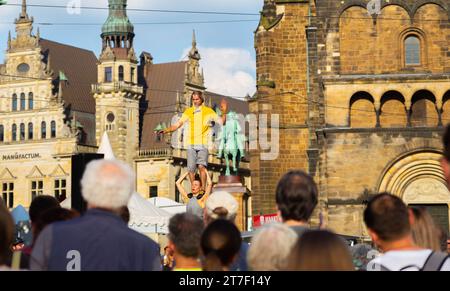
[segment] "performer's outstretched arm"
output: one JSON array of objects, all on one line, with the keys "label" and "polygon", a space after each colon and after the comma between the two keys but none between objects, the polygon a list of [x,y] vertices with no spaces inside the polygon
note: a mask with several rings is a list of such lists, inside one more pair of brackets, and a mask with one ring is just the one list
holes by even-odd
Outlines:
[{"label": "performer's outstretched arm", "polygon": [[161,134],[168,133],[175,131],[181,127],[183,125],[184,121],[183,119],[180,119],[178,122],[171,126],[163,130],[162,130],[159,132],[157,132]]},{"label": "performer's outstretched arm", "polygon": [[182,184],[183,181],[189,173],[190,172],[187,172],[181,176],[180,177],[177,181],[176,184],[178,190],[182,195],[183,200],[187,203],[188,199],[189,201],[188,194],[184,188]]}]

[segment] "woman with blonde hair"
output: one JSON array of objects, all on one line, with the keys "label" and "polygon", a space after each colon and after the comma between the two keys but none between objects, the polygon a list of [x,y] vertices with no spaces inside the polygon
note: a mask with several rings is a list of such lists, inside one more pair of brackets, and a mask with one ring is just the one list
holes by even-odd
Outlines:
[{"label": "woman with blonde hair", "polygon": [[349,249],[344,240],[344,239],[329,231],[325,230],[315,230],[305,232],[299,239],[297,243],[294,247],[288,265],[288,270],[295,271],[353,271],[355,270]]},{"label": "woman with blonde hair", "polygon": [[430,249],[437,252],[441,251],[441,247],[440,242],[441,232],[435,223],[432,217],[424,207],[409,207],[410,211],[412,215],[412,231],[413,239],[416,245],[423,248]]}]

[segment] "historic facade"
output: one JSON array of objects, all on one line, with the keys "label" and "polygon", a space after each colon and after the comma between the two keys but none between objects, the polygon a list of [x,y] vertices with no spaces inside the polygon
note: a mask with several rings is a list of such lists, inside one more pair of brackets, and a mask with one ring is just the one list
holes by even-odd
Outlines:
[{"label": "historic facade", "polygon": [[[78,144],[89,141],[83,132],[83,125],[75,119],[77,115],[87,126],[94,116],[89,110],[83,110],[83,106],[73,101],[78,98],[86,99],[90,94],[82,95],[81,91],[90,85],[81,85],[77,93],[72,87],[81,79],[71,72],[80,68],[69,69],[70,63],[63,65],[60,61],[61,56],[59,52],[66,47],[40,38],[39,31],[35,34],[32,33],[33,18],[28,16],[25,1],[21,13],[15,22],[16,28],[16,38],[9,36],[4,65],[0,65],[0,181],[3,199],[10,208],[19,204],[29,205],[34,196],[45,193],[51,193],[58,197],[66,195],[71,186],[70,176],[71,162],[70,157],[76,152],[90,151],[88,146],[82,147]],[[95,64],[96,60],[95,55],[90,52],[78,50],[74,57],[80,56],[88,63]],[[64,71],[71,77],[71,86],[66,84],[67,80]],[[85,78],[89,79],[89,72],[86,72]],[[56,59],[52,62],[53,55]]]},{"label": "historic facade", "polygon": [[357,0],[331,1],[265,0],[260,23],[255,33],[257,64],[258,91],[249,108],[254,113],[280,113],[280,153],[278,159],[271,161],[260,161],[260,151],[252,151],[251,158],[254,214],[275,212],[274,190],[279,177],[289,169],[299,168],[307,171],[314,176],[320,187],[320,203],[312,223],[317,225],[320,212],[327,226],[341,234],[366,235],[361,213],[366,200],[375,193],[387,191],[399,196],[410,205],[425,205],[448,232],[450,196],[439,163],[442,148],[441,137],[444,125],[450,122],[450,56],[448,49],[450,36],[449,15],[449,1],[405,0],[380,1],[380,7],[368,6],[369,1]]},{"label": "historic facade", "polygon": [[[171,123],[191,104],[190,95],[195,90],[204,90],[208,106],[216,107],[222,98],[228,98],[231,108],[242,114],[248,114],[248,103],[205,91],[204,81],[199,62],[201,58],[194,34],[188,60],[170,63],[154,64],[152,55],[148,52],[136,53],[134,49],[134,27],[126,13],[126,0],[109,0],[109,15],[101,31],[101,53],[98,58],[91,51],[42,39],[38,31],[33,34],[33,18],[27,15],[26,1],[23,0],[22,10],[16,22],[16,35],[9,37],[4,65],[0,65],[0,184],[4,201],[11,208],[20,204],[28,208],[33,197],[42,194],[50,194],[58,197],[70,199],[72,186],[72,156],[81,153],[95,153],[106,131],[115,156],[133,166],[137,173],[136,190],[146,198],[157,196],[181,200],[175,188],[175,182],[186,169],[186,154],[184,150],[172,147],[170,141],[182,138],[182,133],[174,137],[156,135],[158,129]],[[215,157],[213,150],[209,158],[211,174],[216,182],[220,173],[224,171],[221,161]],[[240,171],[246,186],[250,188],[250,175],[247,162],[242,162]]]}]

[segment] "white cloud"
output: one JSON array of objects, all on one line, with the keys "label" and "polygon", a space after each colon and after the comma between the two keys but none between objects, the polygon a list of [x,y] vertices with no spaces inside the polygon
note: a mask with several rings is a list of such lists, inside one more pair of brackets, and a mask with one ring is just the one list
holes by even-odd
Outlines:
[{"label": "white cloud", "polygon": [[[256,64],[249,51],[238,48],[205,48],[199,47],[199,51],[202,57],[201,66],[203,68],[205,77],[205,85],[209,91],[235,97],[243,97],[247,94],[253,95],[256,90],[255,72]],[[188,54],[190,48],[188,48],[183,51],[182,58]]]}]

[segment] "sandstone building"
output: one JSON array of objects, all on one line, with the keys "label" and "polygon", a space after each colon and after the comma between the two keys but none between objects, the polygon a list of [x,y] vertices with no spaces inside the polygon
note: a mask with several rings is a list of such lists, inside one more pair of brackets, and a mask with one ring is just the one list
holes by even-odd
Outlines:
[{"label": "sandstone building", "polygon": [[261,150],[252,151],[250,165],[252,178],[253,214],[276,212],[274,190],[279,177],[289,169],[304,169],[314,176],[320,187],[320,203],[313,222],[316,226],[320,212],[326,225],[341,234],[366,235],[361,215],[366,200],[375,193],[387,191],[399,196],[409,204],[426,206],[448,233],[450,198],[439,163],[442,150],[441,138],[444,125],[450,122],[450,54],[448,50],[450,37],[449,14],[449,1],[443,0],[398,0],[382,1],[378,13],[364,0],[265,0],[259,24],[255,33],[255,44],[257,59],[257,94],[250,103],[251,113],[280,113],[280,152],[277,159],[268,161],[260,160]]}]

